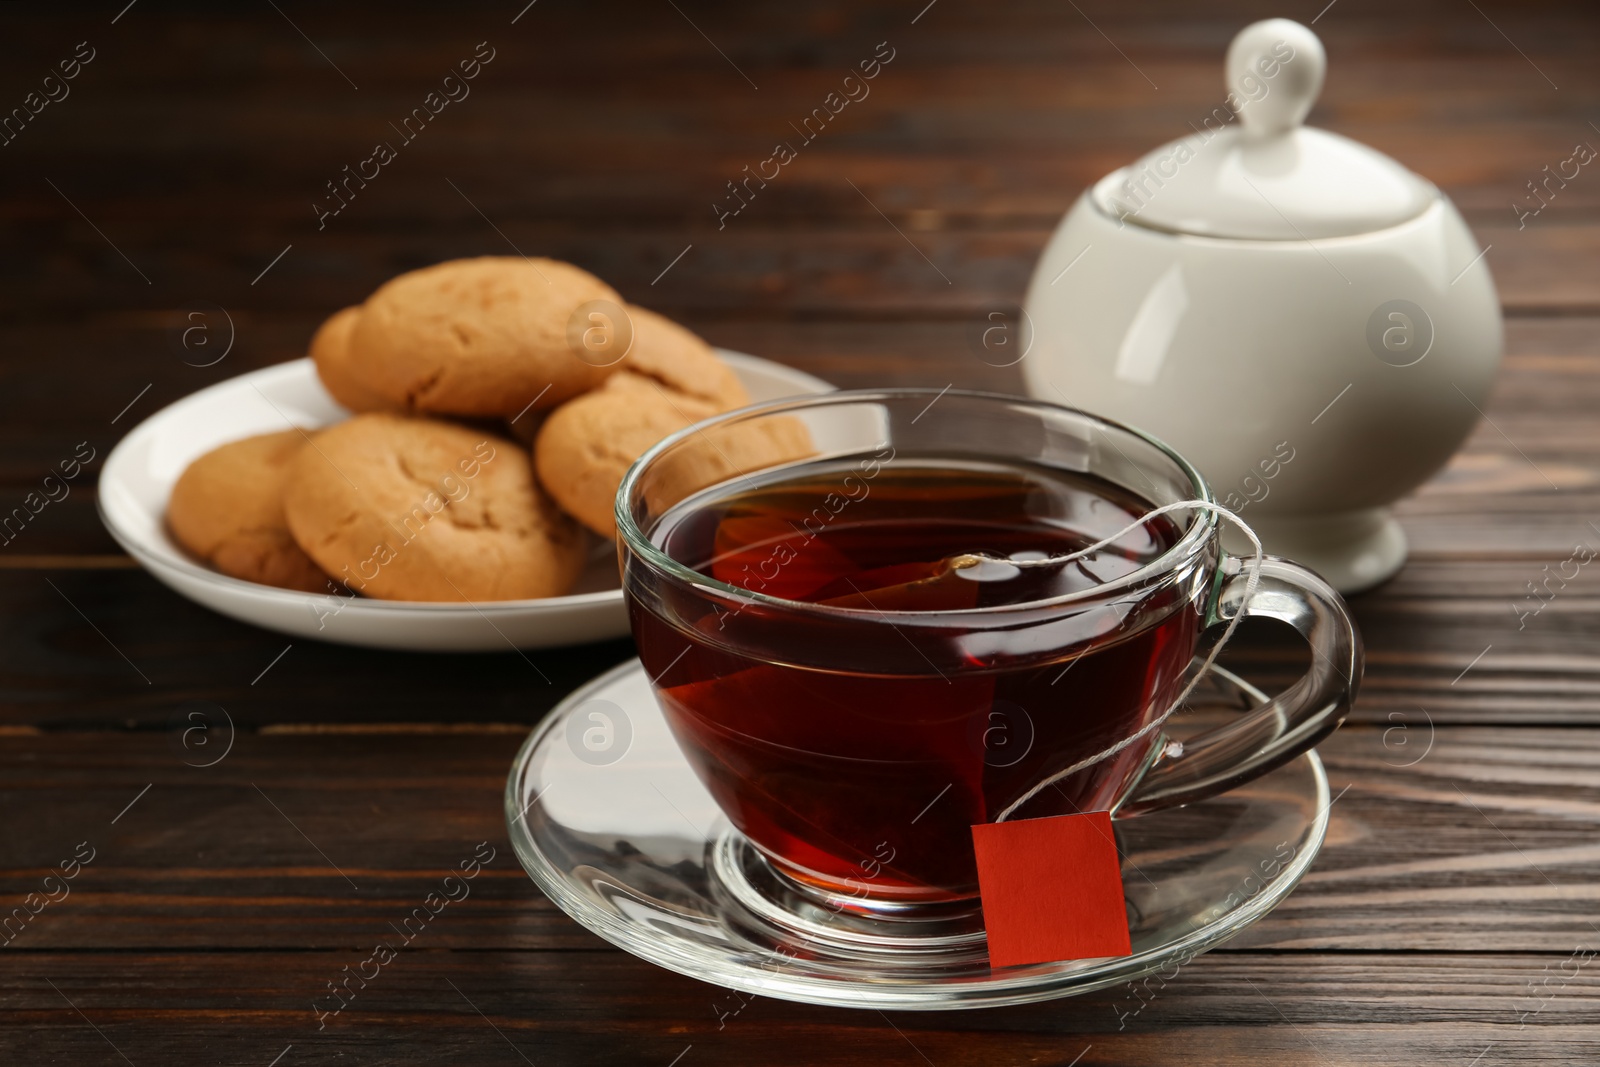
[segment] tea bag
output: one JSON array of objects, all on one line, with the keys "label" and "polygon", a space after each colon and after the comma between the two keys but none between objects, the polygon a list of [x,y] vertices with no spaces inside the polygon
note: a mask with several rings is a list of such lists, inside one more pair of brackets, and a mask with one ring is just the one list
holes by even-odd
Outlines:
[{"label": "tea bag", "polygon": [[813,602],[834,607],[906,612],[970,609],[977,606],[978,592],[977,586],[958,577],[946,559],[898,564],[876,568],[834,581],[814,594]]},{"label": "tea bag", "polygon": [[[1128,572],[1129,567],[1112,568],[1103,574],[1096,571],[1097,556],[1090,548],[1069,554],[1050,555],[1037,551],[1018,552],[1005,557],[976,553],[881,567],[832,582],[813,593],[812,602],[838,607],[872,609],[883,611],[950,611],[1044,599],[1101,585]],[[1071,566],[1079,571],[1067,583],[1060,572]],[[1123,558],[1137,560],[1136,554],[1130,550]]]},{"label": "tea bag", "polygon": [[784,599],[811,601],[817,590],[831,582],[837,573],[850,567],[848,559],[823,540],[809,537],[778,514],[755,512],[731,515],[720,520],[716,532],[709,574],[717,580],[746,589],[759,588],[763,593]]},{"label": "tea bag", "polygon": [[[1083,548],[1067,554],[1019,553],[1003,559],[976,551],[937,560],[895,565],[858,573],[849,580],[856,586],[852,592],[817,601],[831,606],[868,608],[880,611],[916,611],[919,604],[939,604],[939,610],[949,610],[955,583],[966,582],[973,591],[973,602],[984,584],[1024,583],[1029,575],[1049,572],[1093,560],[1095,555],[1152,519],[1174,511],[1192,509],[1212,512],[1237,526],[1253,545],[1254,555],[1242,601],[1248,604],[1258,586],[1264,550],[1257,534],[1234,513],[1211,501],[1185,500],[1152,509],[1117,532]],[[1235,613],[1189,683],[1166,710],[1130,736],[1042,780],[1002,811],[994,821],[1003,822],[1044,789],[1112,756],[1161,727],[1182,705],[1207,673],[1235,631],[1242,615]],[[862,589],[862,583],[877,585],[872,591]]]},{"label": "tea bag", "polygon": [[[1045,789],[1120,752],[1161,727],[1186,701],[1191,692],[1205,679],[1222,650],[1231,639],[1244,613],[1239,610],[1229,619],[1219,640],[1213,645],[1199,668],[1167,709],[1131,735],[1101,751],[1049,776],[1035,785],[1001,812],[994,821],[1002,823]],[[1035,561],[1008,561],[1020,571],[1029,567],[1060,566],[1093,552],[1147,520],[1170,512],[1187,509],[1208,511],[1234,524],[1251,543],[1254,551],[1241,603],[1249,604],[1259,586],[1261,566],[1265,556],[1263,546],[1257,534],[1235,513],[1211,501],[1187,500],[1162,506],[1145,513],[1137,522],[1096,544],[1067,555],[1048,557]],[[954,569],[959,562],[968,567],[979,566],[988,559],[978,553],[947,560]]]}]

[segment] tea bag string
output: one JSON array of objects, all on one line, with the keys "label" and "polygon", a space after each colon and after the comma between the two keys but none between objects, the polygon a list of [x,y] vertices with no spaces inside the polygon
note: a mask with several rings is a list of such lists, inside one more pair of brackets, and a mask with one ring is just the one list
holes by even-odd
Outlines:
[{"label": "tea bag string", "polygon": [[[1228,621],[1220,639],[1213,647],[1192,679],[1162,714],[1125,739],[1044,779],[1003,810],[994,821],[1003,822],[1046,788],[1080,771],[1115,755],[1159,728],[1178,710],[1209,672],[1223,649],[1232,637],[1245,612],[1240,610]],[[1230,522],[1248,538],[1254,550],[1244,592],[1243,603],[1248,605],[1257,590],[1264,551],[1259,537],[1237,514],[1211,501],[1185,500],[1151,510],[1119,531],[1071,554],[1026,561],[1006,560],[1012,566],[1062,565],[1091,554],[1111,544],[1155,518],[1171,512],[1186,509],[1209,511]],[[965,565],[986,561],[988,557],[972,556]]]}]

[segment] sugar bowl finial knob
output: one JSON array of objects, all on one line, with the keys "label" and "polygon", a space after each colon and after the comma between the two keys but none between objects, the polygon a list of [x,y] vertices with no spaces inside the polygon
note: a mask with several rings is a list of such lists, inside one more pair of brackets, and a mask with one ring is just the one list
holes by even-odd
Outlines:
[{"label": "sugar bowl finial knob", "polygon": [[1326,69],[1326,53],[1317,35],[1307,27],[1290,19],[1277,18],[1259,21],[1244,28],[1234,38],[1226,55],[1225,70],[1231,104],[1248,136],[1279,135],[1301,125],[1321,92]]}]

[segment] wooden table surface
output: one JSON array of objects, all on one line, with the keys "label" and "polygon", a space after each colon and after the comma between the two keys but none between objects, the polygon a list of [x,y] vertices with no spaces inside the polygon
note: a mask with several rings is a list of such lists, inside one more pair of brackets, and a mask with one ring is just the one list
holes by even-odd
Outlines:
[{"label": "wooden table surface", "polygon": [[[97,459],[0,551],[0,908],[7,914],[73,856],[94,858],[0,950],[0,1062],[84,1064],[935,1064],[1581,1064],[1599,1060],[1600,571],[1587,567],[1534,617],[1517,618],[1529,585],[1600,534],[1600,173],[1586,169],[1522,227],[1510,205],[1578,143],[1600,144],[1600,15],[1591,4],[1337,0],[1319,15],[1331,70],[1313,121],[1389,152],[1454,196],[1484,246],[1506,309],[1507,356],[1484,421],[1447,469],[1400,507],[1413,556],[1398,578],[1351,602],[1368,644],[1368,675],[1352,720],[1321,748],[1338,799],[1326,848],[1301,888],[1261,925],[1185,968],[1134,1016],[1127,988],[1029,1008],[937,1014],[858,1012],[759,1000],[720,1022],[721,990],[640,962],[579,928],[539,894],[510,854],[499,799],[512,754],[533,723],[573,687],[632,652],[628,641],[530,654],[548,681],[516,655],[393,655],[289,639],[222,618],[174,595],[121,554],[96,518],[94,476],[110,446],[148,414],[209,383],[301,355],[314,325],[399,271],[455,256],[525,252],[568,258],[725,346],[787,362],[846,386],[909,383],[1020,390],[1017,369],[990,367],[976,338],[991,312],[1014,313],[1042,243],[1086,183],[1170,138],[1221,101],[1221,54],[1240,25],[1271,14],[1314,19],[1325,0],[1300,3],[779,3],[502,4],[359,12],[288,0],[233,11],[118,0],[91,7],[7,5],[0,15],[0,108],[19,106],[63,60],[80,59],[77,77],[0,149],[6,253],[0,260],[0,501],[7,512],[80,447]],[[496,854],[472,892],[321,1029],[311,1001],[482,841]],[[860,100],[721,229],[712,204],[882,41],[894,56]],[[317,221],[327,182],[358,162],[463,59],[493,50],[477,79],[336,215]],[[1297,653],[1254,634],[1232,660],[1269,687],[1298,673]],[[172,725],[193,708],[211,708],[221,762],[199,769]]]}]

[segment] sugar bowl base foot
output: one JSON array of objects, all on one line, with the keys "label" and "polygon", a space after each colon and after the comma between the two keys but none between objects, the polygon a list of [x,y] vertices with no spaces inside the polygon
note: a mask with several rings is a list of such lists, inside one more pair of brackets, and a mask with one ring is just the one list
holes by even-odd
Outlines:
[{"label": "sugar bowl base foot", "polygon": [[[1342,513],[1318,515],[1271,515],[1248,510],[1243,516],[1260,537],[1267,553],[1293,559],[1316,571],[1340,592],[1348,595],[1373,588],[1395,575],[1405,563],[1408,547],[1404,531],[1386,507]],[[1245,555],[1252,549],[1236,531],[1224,537],[1229,550]]]}]

